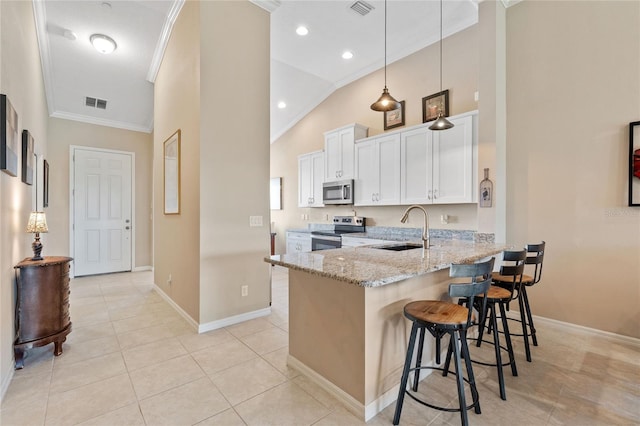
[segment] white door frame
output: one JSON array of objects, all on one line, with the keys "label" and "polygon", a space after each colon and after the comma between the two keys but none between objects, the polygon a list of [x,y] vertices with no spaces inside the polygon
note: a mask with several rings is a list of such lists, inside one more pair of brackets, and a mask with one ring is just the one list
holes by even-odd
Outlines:
[{"label": "white door frame", "polygon": [[[75,258],[75,249],[74,244],[75,240],[74,219],[74,198],[75,166],[74,155],[76,149],[90,151],[128,155],[131,156],[131,226],[133,231],[131,237],[131,270],[135,271],[135,253],[136,239],[135,235],[136,231],[135,208],[135,181],[135,152],[99,148],[75,145],[70,145],[69,156],[69,234],[70,256]],[[69,273],[70,278],[74,278],[75,274],[74,263],[72,261]]]}]

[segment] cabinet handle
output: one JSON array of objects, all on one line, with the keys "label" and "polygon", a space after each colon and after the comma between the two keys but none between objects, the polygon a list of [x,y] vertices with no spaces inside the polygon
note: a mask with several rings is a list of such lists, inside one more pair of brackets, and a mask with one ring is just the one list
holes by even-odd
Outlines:
[{"label": "cabinet handle", "polygon": [[437,197],[437,191],[439,190],[435,189],[433,192],[433,198],[436,199]]},{"label": "cabinet handle", "polygon": [[432,198],[432,190],[429,190],[428,193],[428,197],[427,195],[428,200],[431,200]]},{"label": "cabinet handle", "polygon": [[372,197],[371,198],[373,203],[375,200],[375,193],[372,193]]}]

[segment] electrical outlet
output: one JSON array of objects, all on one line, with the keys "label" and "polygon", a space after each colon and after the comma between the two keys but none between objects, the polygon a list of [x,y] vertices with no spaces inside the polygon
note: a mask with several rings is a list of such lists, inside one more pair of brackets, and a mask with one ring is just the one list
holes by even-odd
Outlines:
[{"label": "electrical outlet", "polygon": [[474,99],[476,102],[479,101],[479,92],[477,91],[475,92],[474,93]]},{"label": "electrical outlet", "polygon": [[263,217],[261,216],[250,216],[249,219],[250,227],[262,227],[263,225]]},{"label": "electrical outlet", "polygon": [[248,285],[245,285],[241,286],[241,296],[244,297],[248,296]]},{"label": "electrical outlet", "polygon": [[172,283],[172,274],[169,274],[167,282],[168,285],[171,285]]}]

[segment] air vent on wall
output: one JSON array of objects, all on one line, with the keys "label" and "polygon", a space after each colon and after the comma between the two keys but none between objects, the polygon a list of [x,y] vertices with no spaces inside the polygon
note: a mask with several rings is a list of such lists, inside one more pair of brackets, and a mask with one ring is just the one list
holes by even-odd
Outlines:
[{"label": "air vent on wall", "polygon": [[85,100],[85,106],[97,108],[102,109],[106,109],[107,104],[106,100],[90,97],[86,97]]},{"label": "air vent on wall", "polygon": [[357,1],[352,4],[351,4],[350,8],[354,11],[363,16],[367,15],[370,11],[374,9],[372,5],[361,0],[357,0]]}]

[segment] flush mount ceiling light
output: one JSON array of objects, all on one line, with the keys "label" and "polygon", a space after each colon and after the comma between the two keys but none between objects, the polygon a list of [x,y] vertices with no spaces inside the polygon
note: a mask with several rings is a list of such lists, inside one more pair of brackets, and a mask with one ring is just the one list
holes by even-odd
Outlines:
[{"label": "flush mount ceiling light", "polygon": [[[454,127],[452,123],[444,117],[443,110],[443,102],[444,96],[440,96],[440,104],[436,121],[428,128],[431,130],[445,130]],[[442,92],[442,42],[443,38],[442,31],[443,24],[442,23],[443,19],[442,18],[443,14],[442,9],[443,2],[440,0],[440,92]]]},{"label": "flush mount ceiling light", "polygon": [[345,51],[344,53],[343,51],[342,58],[345,59],[352,59],[353,57],[353,53],[350,51]]},{"label": "flush mount ceiling light", "polygon": [[279,101],[281,102],[278,102],[277,106],[279,109],[283,109],[286,108],[287,105],[286,104],[284,101]]},{"label": "flush mount ceiling light", "polygon": [[302,26],[297,27],[296,32],[298,35],[303,36],[307,35],[309,31],[308,31],[307,27],[300,25]]},{"label": "flush mount ceiling light", "polygon": [[386,84],[387,52],[387,1],[385,0],[384,5],[385,5],[384,18],[384,79],[385,85],[382,94],[376,102],[371,105],[371,109],[375,111],[391,111],[400,108],[401,104],[395,99],[390,95]]},{"label": "flush mount ceiling light", "polygon": [[116,42],[111,38],[105,35],[101,34],[94,34],[90,36],[91,44],[101,53],[105,54],[109,54],[116,50],[117,46]]}]

